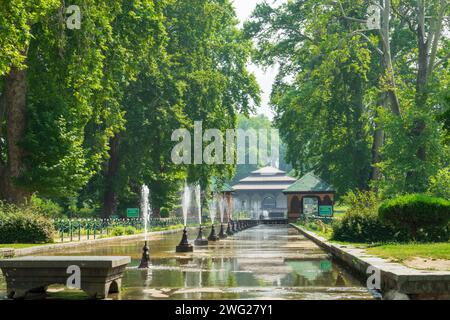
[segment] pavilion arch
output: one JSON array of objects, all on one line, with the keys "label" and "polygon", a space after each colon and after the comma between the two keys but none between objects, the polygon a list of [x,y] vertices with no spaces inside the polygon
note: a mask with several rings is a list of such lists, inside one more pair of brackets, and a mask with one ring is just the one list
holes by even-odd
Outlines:
[{"label": "pavilion arch", "polygon": [[262,201],[261,206],[264,209],[271,209],[276,208],[276,199],[273,194],[272,196],[271,194],[269,195],[265,195]]}]

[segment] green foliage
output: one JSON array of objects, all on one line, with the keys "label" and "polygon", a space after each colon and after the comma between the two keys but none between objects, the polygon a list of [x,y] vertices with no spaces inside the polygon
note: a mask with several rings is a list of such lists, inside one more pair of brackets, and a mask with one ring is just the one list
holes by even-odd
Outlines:
[{"label": "green foliage", "polygon": [[131,226],[115,226],[111,231],[111,235],[114,236],[132,235],[138,233],[138,231],[135,227]]},{"label": "green foliage", "polygon": [[346,195],[342,197],[342,202],[346,205],[347,209],[346,213],[376,214],[377,214],[379,206],[381,202],[381,198],[378,192],[372,190],[368,191],[364,190],[358,190],[356,191],[349,191]]},{"label": "green foliage", "polygon": [[367,212],[361,213],[352,212],[354,213],[348,213],[339,220],[336,220],[332,225],[333,230],[332,239],[337,241],[371,243],[383,242],[397,240],[395,230],[381,221],[376,213]]},{"label": "green foliage", "polygon": [[170,212],[168,208],[163,207],[162,209],[161,207],[160,213],[160,217],[163,218],[168,218],[170,216]]},{"label": "green foliage", "polygon": [[[386,111],[379,111],[380,118],[383,123],[387,136],[385,140],[385,144],[382,149],[383,160],[379,165],[384,176],[384,179],[379,181],[378,185],[385,196],[391,196],[403,193],[424,192],[428,189],[429,177],[435,176],[440,168],[448,161],[450,155],[448,146],[442,143],[443,139],[443,133],[440,125],[431,114],[422,110],[418,110],[413,107],[405,110],[402,117],[393,117]],[[411,135],[418,119],[422,119],[426,125],[424,131],[419,135]],[[427,161],[423,161],[417,155],[417,145],[426,145],[427,155]]]},{"label": "green foliage", "polygon": [[[247,116],[240,114],[238,117],[237,129],[247,130],[252,129],[258,132],[258,130],[263,129],[270,133],[270,130],[275,129],[273,123],[264,115],[260,115],[247,117]],[[236,172],[230,184],[235,184],[240,180],[248,176],[253,171],[257,170],[263,164],[238,164],[237,167]],[[279,153],[279,162],[278,166],[281,170],[289,172],[292,168],[292,166],[286,163],[285,159],[286,155],[286,145],[280,140]],[[245,152],[246,154],[246,160],[250,153],[255,153],[256,155],[258,151],[256,147],[254,149],[246,148]],[[267,142],[270,146],[270,137]]]},{"label": "green foliage", "polygon": [[382,221],[393,226],[399,230],[405,231],[412,240],[431,241],[448,241],[450,234],[449,228],[450,216],[450,201],[445,199],[418,194],[409,194],[411,195],[400,196],[386,201],[379,207],[379,216]]},{"label": "green foliage", "polygon": [[[367,122],[370,115],[364,105],[364,92],[368,84],[367,76],[371,62],[370,48],[359,36],[351,32],[353,24],[339,18],[342,14],[339,6],[317,5],[315,1],[291,1],[276,7],[263,3],[258,5],[251,19],[245,26],[248,36],[258,39],[259,45],[256,60],[265,66],[281,61],[278,78],[272,90],[271,102],[276,113],[275,124],[279,128],[282,139],[287,145],[287,159],[301,175],[313,170],[336,187],[338,194],[344,194],[348,189],[363,188],[367,185],[370,167],[370,132]],[[351,7],[355,14],[362,13],[362,1],[353,1],[345,4]]]},{"label": "green foliage", "polygon": [[[449,123],[449,90],[450,72],[448,56],[450,41],[444,32],[438,32],[440,24],[445,31],[445,19],[440,18],[449,14],[450,7],[443,1],[408,1],[399,6],[393,3],[391,8],[388,39],[382,39],[383,32],[365,31],[362,35],[360,19],[366,15],[369,2],[361,0],[347,0],[331,3],[327,0],[292,0],[279,5],[265,2],[258,4],[251,18],[245,25],[246,36],[257,40],[256,62],[264,66],[279,65],[279,71],[272,91],[271,104],[276,113],[275,122],[287,147],[287,159],[300,174],[313,170],[336,187],[339,196],[352,189],[365,189],[372,184],[389,196],[407,192],[426,192],[429,177],[436,175],[438,168],[446,165],[450,156],[443,127],[447,129],[447,142]],[[409,12],[419,12],[423,10],[425,14],[424,29],[430,31],[425,39],[418,38],[416,17],[409,16]],[[384,40],[389,42],[395,81],[390,81],[384,60],[389,55],[381,51]],[[398,112],[394,112],[393,104],[398,105]],[[417,47],[422,42],[425,49]]]},{"label": "green foliage", "polygon": [[321,236],[325,237],[327,239],[331,238],[332,234],[332,228],[330,224],[328,223],[324,223],[322,220],[318,219],[313,220],[307,219],[303,219],[305,220],[299,220],[297,224],[305,228],[310,231],[312,231],[316,233]]},{"label": "green foliage", "polygon": [[31,199],[31,204],[33,207],[38,208],[39,212],[42,212],[45,216],[53,219],[56,218],[60,218],[64,216],[64,212],[62,207],[57,203],[49,199],[41,198],[39,197],[35,194],[34,193]]},{"label": "green foliage", "polygon": [[41,209],[33,206],[20,206],[8,205],[0,202],[0,243],[46,243],[53,242],[54,229],[53,222],[42,214]]},{"label": "green foliage", "polygon": [[395,239],[395,230],[381,221],[378,216],[378,210],[381,200],[379,194],[373,191],[368,191],[360,190],[358,191],[351,191],[346,194],[342,200],[348,208],[346,214],[340,219],[333,222],[332,226],[333,230],[332,237],[333,240],[342,241],[367,243],[389,241]]},{"label": "green foliage", "polygon": [[437,174],[436,175],[431,177],[430,179],[428,191],[431,195],[449,200],[450,198],[450,168],[444,168],[440,170],[439,170]]}]

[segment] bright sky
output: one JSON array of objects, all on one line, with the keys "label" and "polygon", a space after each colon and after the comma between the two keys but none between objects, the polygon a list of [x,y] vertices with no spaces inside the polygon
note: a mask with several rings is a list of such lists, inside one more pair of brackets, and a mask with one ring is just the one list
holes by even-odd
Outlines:
[{"label": "bright sky", "polygon": [[[271,119],[273,118],[273,113],[269,106],[269,100],[273,82],[277,73],[277,68],[275,67],[264,70],[255,65],[249,65],[249,70],[254,73],[257,79],[259,84],[262,91],[262,98],[261,107],[257,110],[258,114],[264,114]],[[257,3],[263,2],[263,0],[233,0],[236,10],[237,16],[242,23],[249,18]],[[288,1],[286,0],[268,0],[269,3],[275,2],[278,3]]]}]

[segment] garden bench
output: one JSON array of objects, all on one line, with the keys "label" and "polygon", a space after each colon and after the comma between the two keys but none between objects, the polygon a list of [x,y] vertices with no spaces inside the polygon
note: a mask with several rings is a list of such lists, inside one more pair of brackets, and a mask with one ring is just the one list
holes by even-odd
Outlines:
[{"label": "garden bench", "polygon": [[56,284],[67,285],[69,277],[73,276],[73,268],[79,270],[79,280],[80,289],[84,291],[90,298],[103,299],[107,297],[109,293],[115,293],[120,292],[121,282],[125,268],[130,262],[132,258],[125,256],[30,256],[0,260],[0,267],[5,278],[7,286],[7,297],[16,299],[23,298],[29,293],[44,293],[49,285]]}]

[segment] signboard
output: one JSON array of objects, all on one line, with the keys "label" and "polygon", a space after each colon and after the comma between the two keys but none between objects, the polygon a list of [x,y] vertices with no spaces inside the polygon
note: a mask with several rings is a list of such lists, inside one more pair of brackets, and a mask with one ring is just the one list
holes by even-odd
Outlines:
[{"label": "signboard", "polygon": [[323,260],[321,261],[320,262],[320,270],[324,272],[327,272],[332,270],[332,265],[331,261],[327,260]]},{"label": "signboard", "polygon": [[119,219],[119,216],[117,215],[111,215],[110,218],[113,219]]},{"label": "signboard", "polygon": [[319,207],[319,216],[324,216],[328,217],[329,216],[333,216],[333,206],[329,205],[322,205],[320,206]]},{"label": "signboard", "polygon": [[139,208],[127,208],[127,218],[139,218],[140,216],[140,212]]}]

